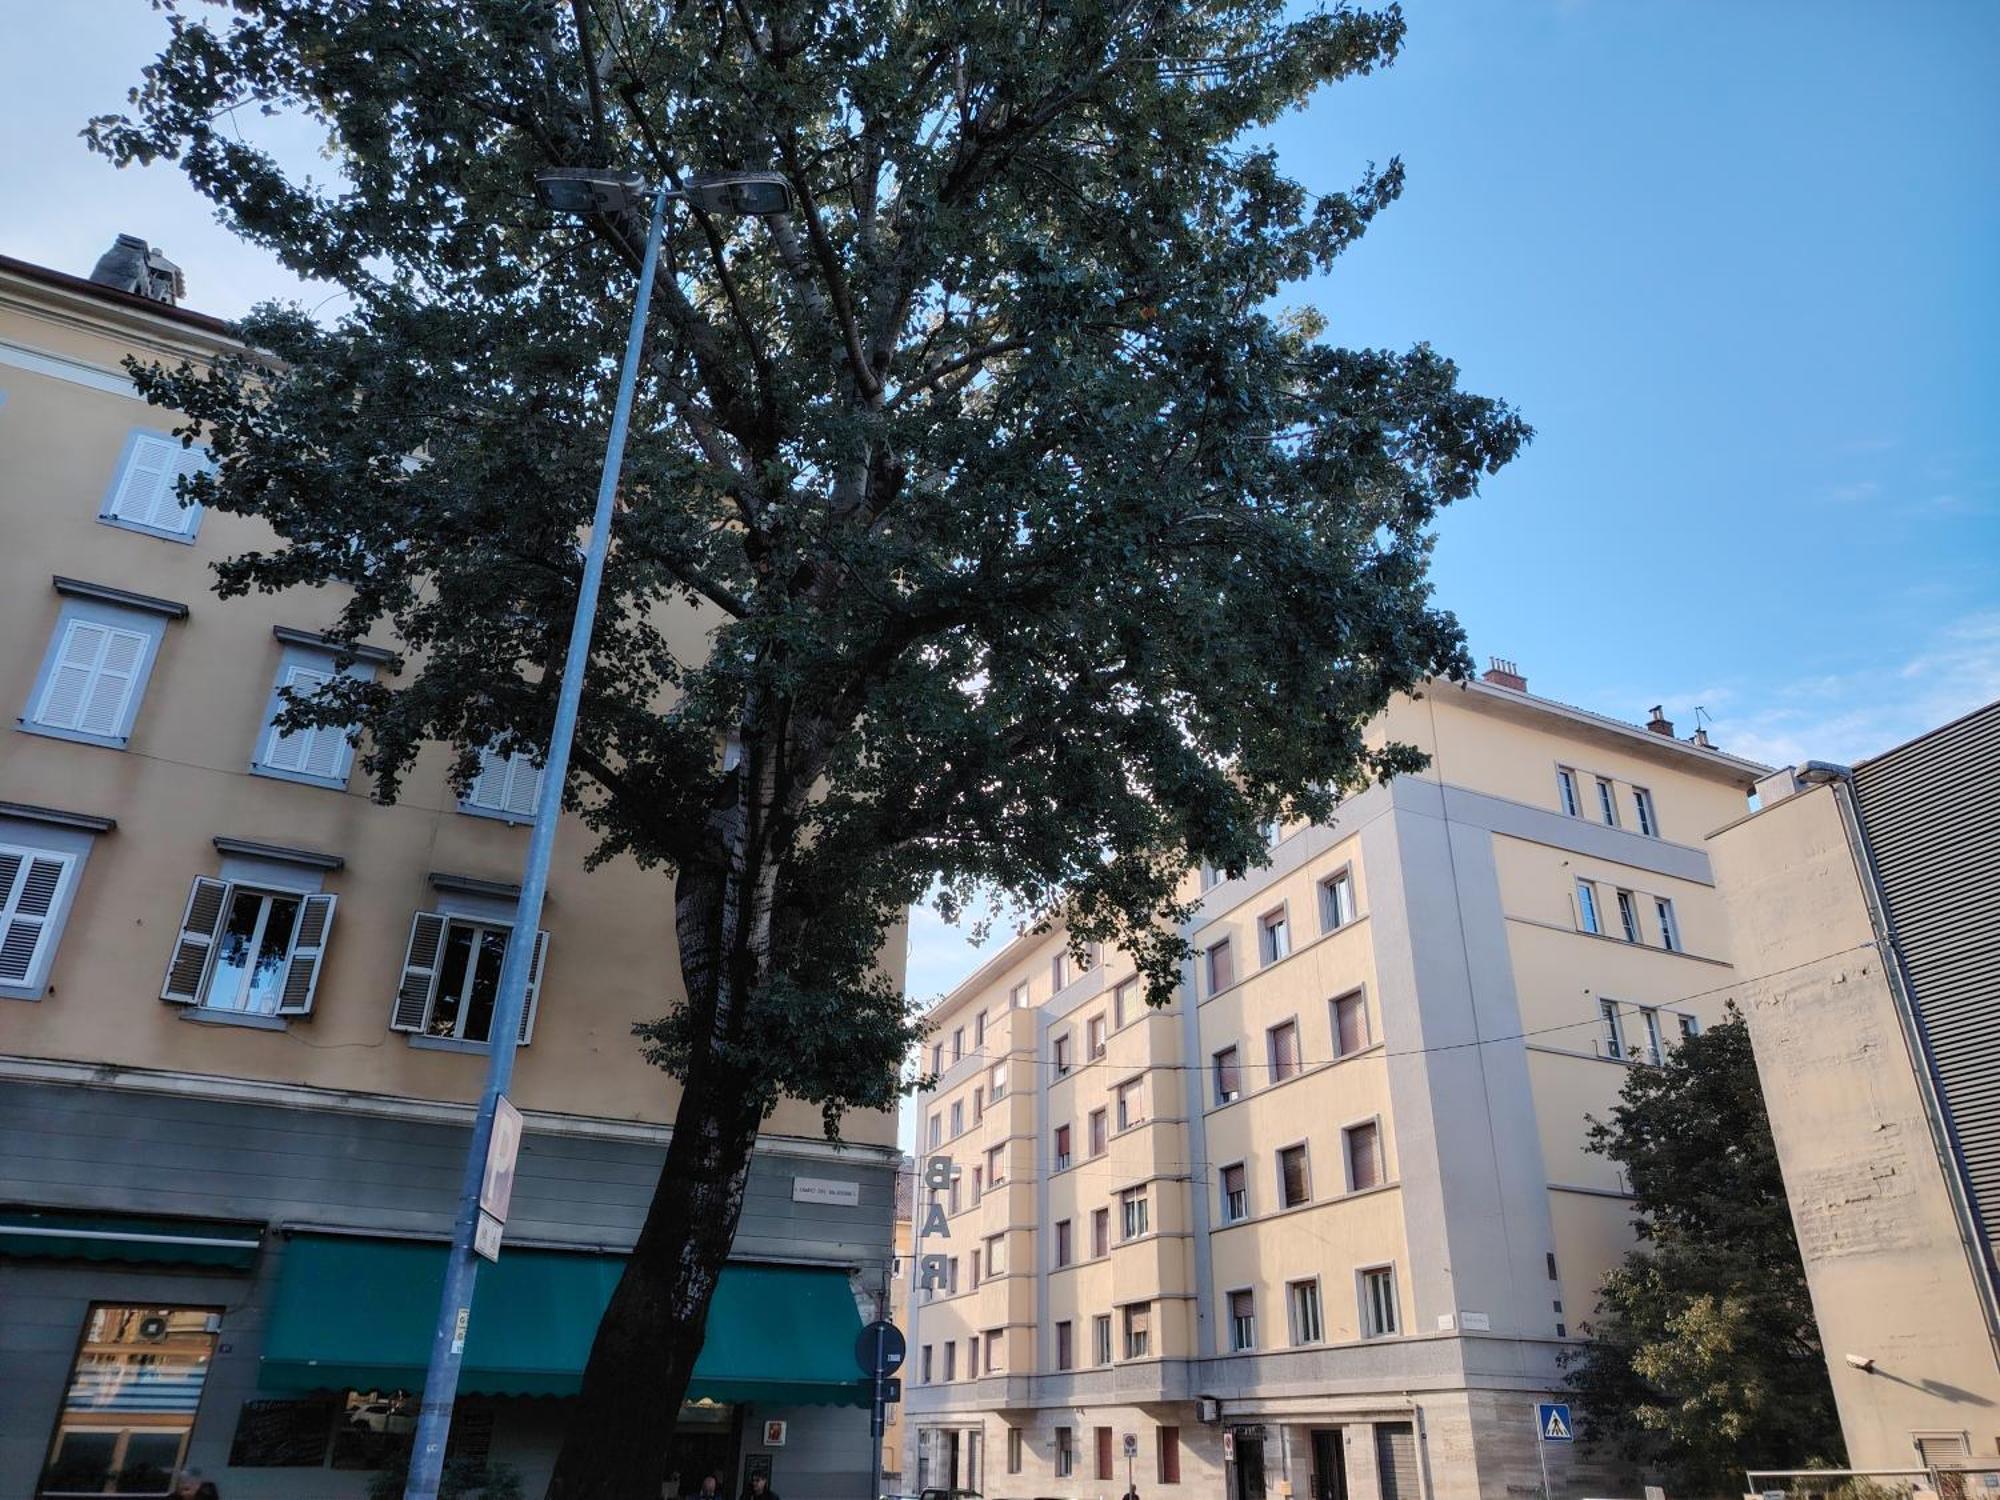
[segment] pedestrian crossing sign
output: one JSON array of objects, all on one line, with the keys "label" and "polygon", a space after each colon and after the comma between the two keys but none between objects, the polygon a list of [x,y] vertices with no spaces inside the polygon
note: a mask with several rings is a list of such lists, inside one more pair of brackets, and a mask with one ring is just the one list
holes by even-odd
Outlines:
[{"label": "pedestrian crossing sign", "polygon": [[1575,1441],[1570,1409],[1568,1403],[1541,1403],[1536,1406],[1539,1437],[1543,1442],[1569,1443]]}]

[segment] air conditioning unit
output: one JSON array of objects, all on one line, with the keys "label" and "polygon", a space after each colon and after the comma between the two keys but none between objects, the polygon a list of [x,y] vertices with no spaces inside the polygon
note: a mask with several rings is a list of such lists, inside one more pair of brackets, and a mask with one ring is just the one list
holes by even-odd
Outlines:
[{"label": "air conditioning unit", "polygon": [[1204,1424],[1215,1424],[1221,1420],[1221,1403],[1217,1398],[1203,1397],[1197,1399],[1197,1420]]}]

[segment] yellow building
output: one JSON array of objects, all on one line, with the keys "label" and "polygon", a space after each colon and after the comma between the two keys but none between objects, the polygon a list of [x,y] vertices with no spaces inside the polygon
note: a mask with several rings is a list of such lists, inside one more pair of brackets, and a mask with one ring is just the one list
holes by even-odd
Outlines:
[{"label": "yellow building", "polygon": [[[308,592],[216,599],[213,564],[274,540],[261,523],[180,507],[173,476],[201,459],[168,436],[175,417],[140,400],[121,361],[212,357],[233,347],[225,325],[177,306],[178,274],[134,241],[87,279],[0,258],[0,700],[12,721],[0,739],[0,1387],[0,1491],[157,1489],[174,1464],[196,1462],[231,1496],[359,1496],[411,1424],[471,1114],[485,1071],[488,1020],[539,775],[530,762],[494,759],[464,800],[448,788],[449,746],[426,749],[395,806],[376,804],[344,734],[273,730],[277,688],[339,670],[394,679],[397,643],[384,640],[343,666],[319,634],[336,603]],[[671,890],[625,860],[586,874],[591,834],[572,824],[560,836],[512,1098],[527,1120],[507,1245],[476,1308],[458,1439],[513,1460],[537,1488],[561,1414],[544,1396],[572,1392],[591,1330],[657,1178],[677,1089],[639,1054],[631,1027],[670,1008],[676,985]],[[695,1388],[706,1404],[661,1418],[662,1478],[716,1472],[732,1494],[750,1467],[769,1463],[778,1491],[863,1490],[870,1465],[867,1413],[854,1407],[852,1338],[889,1272],[895,1124],[889,1115],[850,1116],[846,1149],[824,1141],[818,1109],[785,1103],[769,1121]],[[174,1371],[148,1398],[125,1376],[144,1367]],[[901,979],[901,942],[883,960]]]},{"label": "yellow building", "polygon": [[[1608,1110],[1625,1076],[1719,1013],[1733,973],[1703,837],[1741,814],[1760,768],[1675,734],[1659,715],[1644,729],[1535,697],[1504,663],[1479,681],[1395,703],[1378,729],[1430,753],[1429,770],[1348,799],[1328,825],[1273,828],[1270,865],[1233,880],[1207,877],[1187,935],[1196,955],[1172,1006],[1148,1010],[1125,956],[1079,964],[1061,930],[1019,937],[938,1005],[927,1066],[938,1082],[918,1103],[920,1167],[947,1157],[953,1177],[935,1196],[943,1225],[920,1205],[908,1394],[919,1484],[970,1483],[990,1496],[1112,1500],[1121,1494],[1439,1500],[1540,1492],[1532,1405],[1560,1394],[1559,1357],[1591,1314],[1595,1285],[1631,1242],[1629,1198],[1612,1165],[1585,1152],[1586,1115]],[[1556,1495],[1616,1493],[1611,1476],[1558,1446],[1548,1456]],[[941,1285],[923,1289],[928,1256],[941,1256]]]},{"label": "yellow building", "polygon": [[1994,704],[1851,768],[1815,762],[1777,772],[1759,784],[1760,811],[1716,833],[1710,846],[1735,931],[1745,1010],[1851,1464],[1868,1470],[1969,1464],[2000,1471],[1994,1414],[2000,1407],[2000,1301],[1995,1294],[2000,1215],[2000,1037],[1993,1012],[2000,987],[2000,825],[1993,794],[2000,781],[2000,704]]}]

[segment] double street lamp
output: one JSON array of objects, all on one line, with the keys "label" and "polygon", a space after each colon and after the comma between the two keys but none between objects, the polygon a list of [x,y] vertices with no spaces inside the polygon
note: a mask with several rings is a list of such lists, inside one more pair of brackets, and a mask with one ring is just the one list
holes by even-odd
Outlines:
[{"label": "double street lamp", "polygon": [[696,177],[682,189],[648,185],[640,175],[592,169],[560,169],[538,174],[535,187],[543,204],[557,211],[585,216],[633,212],[651,198],[650,223],[584,565],[512,931],[505,953],[489,1030],[489,1066],[475,1117],[414,1440],[404,1500],[436,1500],[469,1325],[479,1258],[473,1247],[481,1216],[481,1195],[499,1107],[511,1079],[530,969],[544,898],[610,537],[613,511],[668,203],[677,198],[707,213],[762,216],[789,213],[793,195],[783,176],[765,171]]}]

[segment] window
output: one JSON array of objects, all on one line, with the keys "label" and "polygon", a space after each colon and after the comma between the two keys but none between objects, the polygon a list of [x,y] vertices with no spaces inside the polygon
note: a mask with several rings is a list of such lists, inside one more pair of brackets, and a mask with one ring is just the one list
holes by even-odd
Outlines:
[{"label": "window", "polygon": [[1143,1076],[1120,1084],[1114,1089],[1114,1099],[1117,1127],[1122,1131],[1143,1122],[1146,1117]]},{"label": "window", "polygon": [[1658,1009],[1642,1007],[1639,1012],[1645,1036],[1643,1061],[1658,1066],[1664,1061],[1664,1047]]},{"label": "window", "polygon": [[121,749],[128,739],[165,623],[140,613],[70,599],[60,613],[21,727],[62,737]]},{"label": "window", "polygon": [[1262,962],[1267,965],[1286,957],[1290,952],[1289,925],[1286,910],[1282,907],[1265,914],[1259,921],[1260,950]]},{"label": "window", "polygon": [[1356,915],[1354,888],[1351,871],[1344,869],[1322,880],[1319,887],[1322,927],[1324,931],[1332,931],[1353,921]]},{"label": "window", "polygon": [[954,1100],[950,1106],[950,1134],[953,1139],[964,1132],[964,1105],[962,1100]]},{"label": "window", "polygon": [[1634,786],[1632,791],[1637,817],[1639,831],[1646,836],[1659,837],[1658,822],[1652,795],[1647,789]]},{"label": "window", "polygon": [[1347,1166],[1349,1191],[1358,1192],[1379,1186],[1385,1178],[1381,1154],[1378,1122],[1369,1121],[1343,1130],[1344,1148]]},{"label": "window", "polygon": [[1071,1126],[1066,1124],[1056,1128],[1054,1140],[1054,1167],[1059,1171],[1067,1169],[1071,1164]]},{"label": "window", "polygon": [[943,1356],[942,1377],[945,1382],[951,1382],[957,1378],[956,1361],[957,1341],[946,1341],[943,1346]]},{"label": "window", "polygon": [[1213,1073],[1216,1102],[1219,1106],[1229,1103],[1240,1097],[1242,1089],[1238,1048],[1232,1046],[1215,1053],[1213,1059]]},{"label": "window", "polygon": [[970,1197],[972,1204],[976,1207],[981,1200],[983,1193],[982,1185],[983,1171],[982,1167],[976,1165],[972,1168]]},{"label": "window", "polygon": [[1617,827],[1618,823],[1615,790],[1613,782],[1601,777],[1596,779],[1596,785],[1601,816],[1606,826]]},{"label": "window", "polygon": [[1275,848],[1284,839],[1283,824],[1282,819],[1274,818],[1264,824],[1262,830],[1264,841],[1269,848]]},{"label": "window", "polygon": [[1140,1188],[1124,1190],[1119,1195],[1121,1214],[1121,1239],[1130,1241],[1149,1232],[1149,1204],[1147,1190]]},{"label": "window", "polygon": [[1086,1024],[1088,1055],[1093,1059],[1103,1058],[1106,1051],[1107,1021],[1105,1016],[1101,1014],[1089,1019]]},{"label": "window", "polygon": [[1006,1449],[1006,1469],[1008,1474],[1017,1475],[1022,1472],[1024,1443],[1022,1429],[1010,1426],[1007,1430]]},{"label": "window", "polygon": [[925,1343],[920,1350],[920,1383],[930,1383],[933,1379],[933,1346]]},{"label": "window", "polygon": [[1113,1429],[1107,1426],[1099,1426],[1094,1429],[1094,1442],[1096,1467],[1095,1478],[1100,1481],[1107,1481],[1113,1478],[1114,1452]]},{"label": "window", "polygon": [[1301,1069],[1298,1029],[1295,1021],[1288,1021],[1271,1028],[1267,1033],[1267,1046],[1270,1082],[1275,1084],[1297,1076]]},{"label": "window", "polygon": [[[955,1295],[959,1290],[960,1258],[954,1255],[948,1258],[946,1264],[946,1281],[945,1288],[947,1295]],[[952,1363],[955,1345],[948,1342],[946,1346],[946,1379],[952,1378]]]},{"label": "window", "polygon": [[985,1097],[985,1091],[984,1086],[976,1086],[972,1095],[972,1122],[976,1126],[983,1120]]},{"label": "window", "polygon": [[1114,990],[1113,1005],[1113,1029],[1121,1029],[1138,1014],[1138,979],[1123,980]]},{"label": "window", "polygon": [[108,524],[184,542],[193,541],[203,508],[197,503],[183,505],[178,492],[178,480],[214,470],[203,447],[184,446],[176,436],[136,429],[128,438],[110,488],[97,517]]},{"label": "window", "polygon": [[1004,1262],[1005,1233],[988,1236],[984,1241],[985,1267],[985,1276],[989,1279],[1002,1275],[1005,1269]]},{"label": "window", "polygon": [[1297,1346],[1320,1342],[1324,1336],[1319,1284],[1316,1278],[1288,1283],[1287,1290],[1292,1343]]},{"label": "window", "polygon": [[1073,1261],[1072,1221],[1065,1219],[1054,1223],[1054,1266],[1059,1269],[1069,1266]]},{"label": "window", "polygon": [[1228,1294],[1231,1348],[1234,1352],[1254,1349],[1256,1342],[1256,1324],[1254,1308],[1254,1293],[1249,1290],[1237,1290]]},{"label": "window", "polygon": [[1109,1253],[1109,1233],[1110,1213],[1108,1208],[1093,1209],[1091,1220],[1092,1232],[1092,1256],[1103,1257]]},{"label": "window", "polygon": [[950,1180],[948,1188],[948,1213],[955,1215],[961,1211],[962,1205],[962,1175],[954,1172]]},{"label": "window", "polygon": [[215,1011],[264,1017],[310,1014],[336,901],[334,895],[267,889],[199,877],[193,883],[161,991],[161,999]]},{"label": "window", "polygon": [[1278,1155],[1280,1202],[1283,1207],[1290,1208],[1309,1202],[1311,1197],[1307,1150],[1303,1144],[1281,1149]]},{"label": "window", "polygon": [[1614,999],[1599,999],[1599,1014],[1602,1031],[1600,1042],[1601,1053],[1608,1058],[1621,1059],[1627,1055],[1623,1040],[1619,1005]]},{"label": "window", "polygon": [[988,1149],[986,1154],[985,1165],[987,1187],[995,1188],[1006,1182],[1005,1169],[1005,1144]]},{"label": "window", "polygon": [[1236,1223],[1248,1218],[1247,1185],[1247,1172],[1244,1164],[1238,1163],[1223,1167],[1220,1175],[1222,1216],[1225,1223]]},{"label": "window", "polygon": [[1055,1363],[1057,1371],[1067,1371],[1074,1368],[1073,1347],[1073,1323],[1067,1319],[1055,1323]]},{"label": "window", "polygon": [[1015,1009],[1024,1009],[1030,1007],[1029,985],[1025,981],[1015,985],[1012,989],[1010,996],[1011,1007]]},{"label": "window", "polygon": [[519,752],[504,755],[489,745],[479,751],[477,772],[460,804],[461,811],[495,816],[511,822],[530,822],[535,814],[542,781],[542,770],[529,755]]},{"label": "window", "polygon": [[1557,773],[1560,811],[1569,816],[1581,816],[1577,785],[1576,773],[1569,768],[1559,767]]},{"label": "window", "polygon": [[1200,891],[1205,893],[1221,882],[1224,877],[1213,865],[1205,862],[1200,866]]},{"label": "window", "polygon": [[1137,1303],[1122,1309],[1124,1330],[1124,1359],[1146,1358],[1150,1349],[1150,1331],[1151,1303]]},{"label": "window", "polygon": [[944,1055],[944,1048],[942,1043],[933,1044],[931,1059],[931,1071],[933,1075],[942,1075],[945,1066]]},{"label": "window", "polygon": [[1066,949],[1053,954],[1051,961],[1051,975],[1052,993],[1059,992],[1069,984],[1071,977],[1071,956]]},{"label": "window", "polygon": [[1363,1336],[1369,1338],[1393,1335],[1399,1329],[1393,1269],[1377,1268],[1360,1272]]},{"label": "window", "polygon": [[1213,944],[1207,951],[1207,973],[1209,994],[1216,994],[1231,987],[1234,982],[1233,958],[1229,939],[1222,939]]},{"label": "window", "polygon": [[1655,907],[1661,933],[1661,946],[1670,951],[1683,951],[1679,930],[1672,900],[1665,898],[1655,898]]},{"label": "window", "polygon": [[1003,1341],[1002,1330],[990,1330],[984,1335],[985,1349],[985,1366],[989,1374],[998,1373],[1002,1371]]},{"label": "window", "polygon": [[1094,1158],[1103,1155],[1107,1148],[1107,1110],[1100,1108],[1090,1112],[1087,1118],[1089,1154]]},{"label": "window", "polygon": [[1595,887],[1591,881],[1578,879],[1576,885],[1578,924],[1581,931],[1594,934],[1601,933]]},{"label": "window", "polygon": [[281,729],[275,722],[280,712],[291,703],[311,700],[334,682],[335,672],[332,656],[324,652],[288,646],[280,663],[252,767],[253,771],[335,789],[344,789],[353,758],[352,725],[326,725],[293,730]]},{"label": "window", "polygon": [[1365,997],[1361,992],[1336,998],[1332,1003],[1332,1033],[1336,1049],[1336,1055],[1344,1057],[1365,1049],[1370,1043],[1370,1029]]},{"label": "window", "polygon": [[1635,943],[1642,941],[1636,903],[1632,892],[1620,889],[1616,896],[1621,932],[1625,941]]},{"label": "window", "polygon": [[1064,1478],[1074,1476],[1074,1452],[1072,1434],[1072,1429],[1066,1426],[1057,1426],[1054,1431],[1055,1453],[1055,1472],[1057,1477]]},{"label": "window", "polygon": [[952,1037],[952,1060],[955,1064],[963,1059],[965,1044],[965,1031],[962,1026],[954,1029]]},{"label": "window", "polygon": [[[479,1044],[487,1043],[505,950],[512,930],[507,923],[420,911],[414,918],[390,1023],[394,1030]],[[530,1041],[548,942],[547,931],[537,932],[519,1033],[521,1045]]]},{"label": "window", "polygon": [[930,1148],[935,1149],[941,1146],[943,1138],[942,1125],[942,1116],[935,1113],[930,1116],[928,1126],[928,1137]]},{"label": "window", "polygon": [[182,1465],[220,1329],[222,1310],[207,1307],[141,1306],[99,1303],[89,1306],[38,1495],[167,1494],[176,1470]]},{"label": "window", "polygon": [[1071,1070],[1070,1047],[1071,1037],[1066,1032],[1052,1039],[1052,1055],[1056,1077],[1066,1076]]},{"label": "window", "polygon": [[1113,1359],[1112,1319],[1107,1313],[1093,1316],[1093,1363],[1099,1366],[1109,1365]]},{"label": "window", "polygon": [[1000,1063],[993,1067],[990,1074],[991,1098],[996,1103],[1006,1097],[1008,1085],[1008,1064]]},{"label": "window", "polygon": [[22,997],[37,997],[44,990],[77,862],[76,855],[65,850],[0,843],[0,992]]},{"label": "window", "polygon": [[1681,1041],[1684,1041],[1699,1034],[1700,1026],[1698,1018],[1692,1014],[1682,1013],[1676,1016]]},{"label": "window", "polygon": [[977,1379],[980,1371],[980,1357],[981,1341],[977,1335],[969,1336],[966,1342],[967,1360],[967,1379]]},{"label": "window", "polygon": [[1165,1425],[1157,1428],[1158,1465],[1158,1482],[1164,1485],[1179,1484],[1181,1480],[1181,1461],[1179,1427],[1175,1425]]}]

